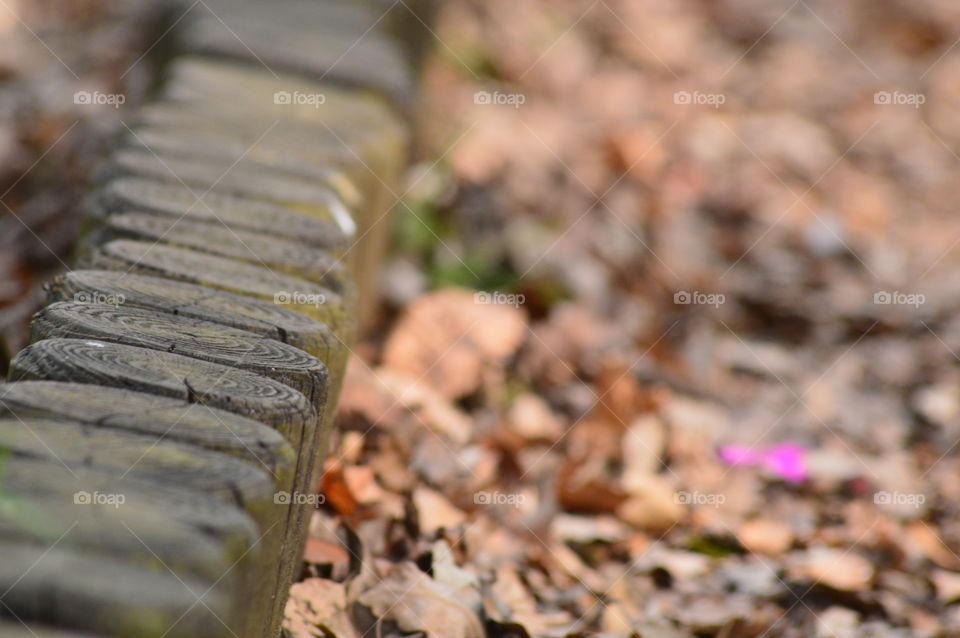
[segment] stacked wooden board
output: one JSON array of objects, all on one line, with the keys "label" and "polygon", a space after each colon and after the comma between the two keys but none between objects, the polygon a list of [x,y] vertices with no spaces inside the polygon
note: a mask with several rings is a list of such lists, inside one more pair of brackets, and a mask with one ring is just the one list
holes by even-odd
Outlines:
[{"label": "stacked wooden board", "polygon": [[86,223],[71,270],[50,283],[48,305],[33,320],[31,344],[12,359],[9,382],[0,388],[0,636],[163,638],[270,637],[278,635],[288,588],[298,574],[310,511],[352,337],[372,298],[371,286],[408,151],[409,129],[402,116],[412,93],[411,65],[387,28],[380,5],[338,0],[207,0],[201,3],[171,3],[173,52],[160,89],[96,172],[96,184],[80,207]]}]

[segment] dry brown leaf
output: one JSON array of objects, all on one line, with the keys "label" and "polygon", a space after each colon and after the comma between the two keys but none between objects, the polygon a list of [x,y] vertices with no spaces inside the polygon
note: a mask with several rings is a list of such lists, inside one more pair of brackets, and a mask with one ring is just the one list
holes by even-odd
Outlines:
[{"label": "dry brown leaf", "polygon": [[540,612],[535,598],[523,582],[515,569],[511,566],[503,566],[496,570],[495,578],[489,589],[489,595],[484,598],[484,605],[487,616],[500,623],[516,623],[522,625],[530,635],[543,635],[548,633],[549,629],[570,621],[565,613],[544,614]]},{"label": "dry brown leaf", "polygon": [[906,532],[913,545],[917,548],[931,561],[939,567],[949,570],[960,570],[960,558],[946,546],[938,535],[925,523],[918,521],[910,524],[906,528]]},{"label": "dry brown leaf", "polygon": [[337,566],[346,566],[349,562],[349,555],[346,549],[341,545],[332,543],[316,538],[308,538],[306,544],[304,554],[304,559],[307,563],[316,564],[329,564]]},{"label": "dry brown leaf", "polygon": [[366,588],[350,586],[352,601],[370,610],[374,617],[380,620],[390,620],[396,623],[402,631],[409,633],[422,631],[432,638],[485,638],[485,633],[476,611],[462,601],[456,590],[431,578],[412,563],[406,562],[389,566],[383,578]]},{"label": "dry brown leaf", "polygon": [[819,546],[804,552],[789,571],[791,578],[822,584],[841,591],[862,591],[868,587],[873,577],[874,569],[870,562],[852,551]]},{"label": "dry brown leaf", "polygon": [[623,486],[628,492],[637,489],[642,489],[644,483],[649,477],[659,472],[663,463],[663,457],[666,441],[666,432],[660,419],[653,415],[643,415],[635,419],[624,434],[622,442],[624,471],[622,477]]},{"label": "dry brown leaf", "polygon": [[626,522],[639,528],[655,532],[665,532],[683,518],[684,514],[683,506],[678,503],[675,488],[661,477],[655,475],[649,477],[647,481],[635,488],[627,500],[622,503],[616,510],[617,516]]},{"label": "dry brown leaf", "polygon": [[295,638],[318,638],[332,636],[339,638],[360,638],[351,622],[347,609],[346,590],[343,584],[317,578],[311,578],[292,586],[286,606],[283,627]]},{"label": "dry brown leaf", "polygon": [[376,382],[393,400],[396,404],[415,413],[418,422],[438,433],[444,435],[457,445],[464,445],[473,435],[473,426],[469,417],[455,406],[451,402],[428,385],[409,376],[386,368],[382,368],[377,371]]},{"label": "dry brown leaf", "polygon": [[466,522],[467,518],[465,513],[453,505],[448,499],[438,492],[422,486],[415,489],[413,495],[413,502],[417,512],[420,531],[425,534],[432,534],[442,528],[454,528]]},{"label": "dry brown leaf", "polygon": [[750,552],[765,554],[772,556],[782,556],[791,546],[794,540],[793,533],[789,526],[782,522],[769,519],[755,519],[742,524],[737,532],[737,537],[740,543]]},{"label": "dry brown leaf", "polygon": [[326,504],[332,507],[338,513],[349,516],[357,510],[359,504],[351,492],[349,487],[344,480],[342,466],[333,459],[327,459],[321,481],[320,490],[324,496]]},{"label": "dry brown leaf", "polygon": [[544,440],[553,441],[563,434],[563,427],[559,419],[554,415],[545,401],[534,394],[527,393],[517,396],[508,413],[507,419],[514,432],[524,439],[529,440]]},{"label": "dry brown leaf", "polygon": [[447,398],[457,398],[471,393],[481,385],[483,366],[499,363],[515,352],[523,340],[527,328],[524,313],[515,307],[501,304],[480,303],[472,292],[461,289],[446,289],[423,296],[409,306],[389,337],[385,346],[384,362],[387,367],[418,379],[423,378],[425,383]]},{"label": "dry brown leaf", "polygon": [[933,569],[930,574],[930,578],[934,585],[937,597],[942,603],[947,604],[960,599],[960,573],[938,569]]}]

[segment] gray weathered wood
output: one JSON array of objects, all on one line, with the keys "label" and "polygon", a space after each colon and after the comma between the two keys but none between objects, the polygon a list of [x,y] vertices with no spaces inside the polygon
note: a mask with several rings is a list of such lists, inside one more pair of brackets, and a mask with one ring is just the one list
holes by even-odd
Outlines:
[{"label": "gray weathered wood", "polygon": [[331,193],[336,193],[347,207],[352,208],[362,201],[360,194],[342,171],[334,166],[321,169],[318,175],[310,179],[272,170],[261,164],[249,162],[244,158],[230,162],[227,158],[210,157],[198,158],[179,156],[156,148],[144,149],[131,148],[116,150],[98,170],[98,181],[106,181],[125,176],[134,177],[147,177],[164,181],[182,182],[192,187],[238,196],[269,200],[285,204],[315,206],[328,205]]},{"label": "gray weathered wood", "polygon": [[42,626],[36,623],[26,622],[22,623],[14,619],[9,620],[0,620],[0,636],[7,638],[108,638],[103,634],[81,633],[72,631],[68,629],[62,629],[52,628],[47,625]]},{"label": "gray weathered wood", "polygon": [[[127,558],[134,561],[143,544],[130,543],[124,531],[135,533],[145,527],[154,530],[148,538],[140,538],[153,551],[139,555],[141,565],[151,568],[170,567],[185,575],[200,573],[214,582],[239,562],[236,578],[222,584],[224,588],[235,589],[238,581],[248,577],[263,604],[250,607],[250,621],[257,624],[269,623],[270,597],[282,572],[272,558],[285,545],[287,511],[274,503],[275,485],[267,474],[253,466],[223,455],[163,441],[159,438],[105,430],[76,422],[17,418],[0,421],[0,451],[7,457],[46,461],[51,467],[47,470],[34,469],[33,476],[5,478],[3,497],[5,525],[0,524],[0,536],[43,544],[53,542],[69,531],[70,540],[60,541],[79,550],[93,551],[99,539],[117,546],[117,554],[126,547]],[[224,536],[218,548],[213,531],[204,532],[202,518],[192,533],[187,527],[142,518],[109,522],[105,515],[91,517],[81,502],[75,510],[63,510],[64,492],[47,494],[55,502],[43,508],[44,498],[34,498],[25,502],[14,497],[27,491],[22,486],[38,479],[41,472],[74,476],[74,469],[92,468],[122,478],[128,476],[148,484],[179,486],[242,508],[258,522],[263,537],[253,541],[264,549],[265,558],[254,577],[250,573],[255,557],[246,553],[255,545],[238,543],[237,535]],[[177,552],[177,546],[199,541],[206,532],[209,543],[204,554],[192,556],[190,548]],[[150,508],[149,498],[142,496],[124,511],[136,516],[138,511]],[[77,494],[95,495],[84,481],[63,484]],[[105,494],[114,503],[128,495],[118,487],[104,486]],[[57,522],[56,511],[68,516]],[[153,503],[154,510],[163,513],[159,503]],[[59,529],[65,519],[69,529]],[[13,532],[20,525],[20,535]]]},{"label": "gray weathered wood", "polygon": [[4,607],[22,620],[65,626],[118,638],[225,638],[232,633],[226,623],[232,610],[232,600],[216,591],[208,591],[210,584],[200,580],[151,571],[100,556],[91,556],[47,544],[0,540],[0,591],[4,591]]},{"label": "gray weathered wood", "polygon": [[219,323],[251,332],[293,345],[321,359],[335,376],[336,372],[331,365],[331,355],[339,343],[326,324],[283,306],[247,296],[164,278],[103,270],[75,270],[60,276],[48,286],[50,301],[118,301],[129,307],[145,308]]},{"label": "gray weathered wood", "polygon": [[[173,183],[144,178],[125,177],[110,181],[98,189],[88,208],[97,217],[123,212],[144,211],[268,234],[306,242],[317,247],[341,249],[349,245],[349,238],[340,223],[352,224],[352,218],[336,197],[332,195],[329,205],[298,209],[263,200],[256,200],[191,188],[179,182]],[[337,221],[343,216],[351,221]]]},{"label": "gray weathered wood", "polygon": [[326,397],[327,369],[320,360],[297,348],[248,332],[201,320],[126,306],[71,302],[57,302],[40,311],[33,317],[31,341],[55,338],[88,338],[164,351],[254,372],[287,384],[304,394],[319,414],[324,410]]},{"label": "gray weathered wood", "polygon": [[[377,29],[381,14],[370,13],[367,27],[361,28],[356,21],[343,21],[321,2],[292,2],[290,9],[281,16],[260,2],[212,0],[213,9],[199,12],[184,35],[184,42],[188,49],[220,56],[227,56],[279,70],[288,70],[326,80],[375,89],[388,95],[402,105],[411,101],[413,82],[410,67],[396,43]],[[229,27],[213,15],[213,11],[221,12],[228,11],[231,18]],[[313,25],[312,29],[303,29],[304,23]]]},{"label": "gray weathered wood", "polygon": [[301,441],[304,427],[318,416],[305,396],[285,384],[249,372],[173,354],[129,346],[84,339],[50,339],[30,345],[15,356],[11,363],[10,380],[55,380],[111,386],[174,397],[223,409],[256,419],[277,429],[290,441]]},{"label": "gray weathered wood", "polygon": [[[34,320],[32,336],[36,340],[61,337],[89,338],[159,350],[252,371],[277,380],[301,391],[321,415],[325,409],[327,370],[320,360],[294,347],[257,335],[218,324],[170,314],[120,306],[60,302],[49,306],[39,313]],[[318,423],[310,423],[299,439],[290,442],[302,452],[297,457],[292,484],[279,490],[299,495],[308,494],[312,488],[316,456],[312,451],[317,449]],[[296,552],[305,540],[307,508],[300,506],[285,507],[284,552]],[[292,580],[294,574],[285,572],[280,575],[281,581]],[[284,563],[285,570],[292,570],[294,563]]]},{"label": "gray weathered wood", "polygon": [[328,325],[345,346],[351,340],[354,321],[341,297],[332,291],[309,281],[250,264],[181,248],[127,240],[114,240],[103,245],[86,260],[83,266],[169,278],[245,295],[276,303],[314,318]]},{"label": "gray weathered wood", "polygon": [[[312,475],[315,458],[309,447],[317,432],[317,415],[305,396],[285,384],[245,371],[165,352],[99,341],[76,339],[47,339],[33,344],[16,356],[11,365],[11,379],[43,379],[98,384],[144,391],[201,403],[256,417],[278,429],[296,449],[301,449],[294,482],[305,493]],[[245,506],[271,536],[266,545],[268,555],[279,556],[272,571],[260,583],[257,598],[274,611],[262,615],[273,619],[276,613],[277,582],[286,582],[298,564],[305,531],[306,505],[277,503],[272,487],[268,500],[243,499]]]},{"label": "gray weathered wood", "polygon": [[171,570],[178,574],[204,579],[211,583],[220,580],[226,590],[243,587],[250,561],[241,569],[232,569],[246,558],[254,559],[258,536],[250,520],[250,527],[226,528],[206,510],[191,510],[189,517],[181,517],[177,508],[167,504],[152,490],[133,490],[131,485],[92,483],[79,478],[73,471],[55,464],[21,463],[12,468],[4,466],[3,488],[0,495],[4,510],[0,514],[0,539],[44,543],[57,542],[60,547],[113,557],[155,571]]},{"label": "gray weathered wood", "polygon": [[233,413],[178,399],[116,388],[50,381],[26,381],[0,385],[0,416],[16,415],[21,418],[64,418],[90,424],[103,429],[118,430],[159,437],[167,441],[189,444],[245,460],[273,475],[279,485],[292,485],[296,453],[280,433],[265,425]]},{"label": "gray weathered wood", "polygon": [[144,240],[187,248],[197,251],[240,260],[303,278],[331,289],[342,295],[352,296],[351,286],[348,282],[346,270],[338,257],[329,252],[304,243],[223,226],[160,215],[144,213],[126,213],[111,216],[106,221],[98,241],[118,239]]},{"label": "gray weathered wood", "polygon": [[0,449],[13,456],[31,459],[45,459],[64,468],[90,467],[159,483],[182,486],[242,507],[262,523],[270,520],[264,515],[271,513],[275,489],[273,479],[260,468],[227,456],[193,447],[164,441],[157,437],[101,429],[91,425],[62,420],[10,418],[0,420]]}]

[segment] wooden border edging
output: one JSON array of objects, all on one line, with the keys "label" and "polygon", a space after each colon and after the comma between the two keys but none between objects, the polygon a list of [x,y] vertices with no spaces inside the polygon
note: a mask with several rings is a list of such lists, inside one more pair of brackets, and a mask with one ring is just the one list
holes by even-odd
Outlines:
[{"label": "wooden border edging", "polygon": [[170,58],[158,92],[102,164],[82,209],[85,221],[72,270],[50,283],[48,305],[34,318],[30,345],[12,358],[7,385],[0,385],[0,506],[0,636],[53,638],[274,638],[279,634],[287,592],[299,572],[315,491],[353,334],[373,305],[375,276],[412,137],[406,114],[414,92],[412,63],[382,19],[383,5],[342,0],[207,0],[199,5],[178,0],[155,0],[180,17],[163,49]]}]

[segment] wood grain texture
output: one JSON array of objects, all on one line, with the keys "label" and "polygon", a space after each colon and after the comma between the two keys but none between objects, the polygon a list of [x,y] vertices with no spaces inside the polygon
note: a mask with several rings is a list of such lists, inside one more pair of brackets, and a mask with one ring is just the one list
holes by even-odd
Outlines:
[{"label": "wood grain texture", "polygon": [[99,242],[117,239],[142,240],[187,248],[197,251],[240,260],[284,273],[300,277],[328,288],[342,295],[353,296],[352,287],[349,283],[346,269],[335,254],[305,243],[222,226],[146,213],[126,213],[111,216],[106,221],[98,238]]},{"label": "wood grain texture", "polygon": [[158,437],[171,442],[193,445],[244,460],[274,476],[279,485],[292,485],[296,453],[279,432],[265,425],[233,413],[178,399],[116,388],[50,381],[27,381],[0,385],[0,417],[16,415],[21,418],[52,417],[78,421],[104,429],[125,431]]},{"label": "wood grain texture", "polygon": [[[166,182],[145,178],[126,177],[107,182],[95,193],[90,210],[97,218],[120,212],[142,211],[188,219],[303,241],[320,248],[342,249],[349,245],[350,240],[341,227],[337,215],[351,216],[340,201],[333,193],[327,206],[307,209],[298,209],[263,200],[257,200],[191,188],[179,182]],[[341,212],[335,213],[332,206]]]},{"label": "wood grain texture", "polygon": [[53,628],[48,625],[41,625],[36,623],[22,622],[15,619],[7,620],[0,619],[0,636],[7,638],[108,638],[103,634],[81,633],[65,629],[61,629]]},{"label": "wood grain texture", "polygon": [[69,626],[78,630],[94,632],[115,638],[223,638],[232,635],[227,620],[232,610],[232,600],[218,592],[209,590],[209,584],[200,580],[155,572],[100,556],[90,556],[55,546],[13,541],[0,541],[0,591],[4,591],[4,607],[23,621]]},{"label": "wood grain texture", "polygon": [[287,385],[249,372],[174,354],[129,346],[84,339],[49,339],[31,345],[16,355],[11,363],[10,380],[54,380],[110,386],[174,397],[237,413],[268,424],[284,434],[288,441],[300,443],[304,426],[318,417],[305,396]]},{"label": "wood grain texture", "polygon": [[325,206],[329,204],[331,192],[336,194],[349,209],[362,203],[362,196],[346,174],[335,166],[323,167],[315,177],[307,178],[271,169],[267,166],[244,160],[229,162],[226,158],[210,157],[198,158],[165,153],[160,149],[145,149],[130,148],[116,150],[98,170],[98,181],[102,182],[125,176],[134,177],[148,177],[156,180],[181,182],[204,191],[211,189],[215,192],[300,206]]},{"label": "wood grain texture", "polygon": [[[196,319],[122,306],[58,302],[39,312],[34,321],[32,335],[35,340],[63,337],[87,338],[142,347],[186,356],[255,372],[284,383],[302,392],[310,401],[317,413],[322,415],[326,407],[327,369],[320,360],[294,347],[251,333]],[[300,451],[294,464],[292,481],[276,490],[299,495],[308,495],[313,487],[320,422],[309,422],[297,439],[290,441]],[[307,508],[304,504],[284,504],[283,553],[296,555],[306,538]],[[281,583],[293,578],[293,563],[282,563],[285,572],[280,575]]]},{"label": "wood grain texture", "polygon": [[[162,278],[95,270],[79,270],[64,274],[53,281],[48,290],[51,301],[78,300],[83,303],[94,301],[122,301],[124,306],[143,308],[199,319],[238,328],[293,345],[317,357],[327,365],[329,376],[328,403],[335,406],[342,385],[344,369],[348,352],[344,343],[324,324],[286,307],[246,296]],[[317,450],[321,459],[325,454],[329,429],[332,425],[333,410],[324,412]]]},{"label": "wood grain texture", "polygon": [[[59,546],[82,552],[112,557],[153,571],[164,572],[168,570],[212,583],[221,579],[226,590],[242,588],[245,580],[252,580],[248,570],[258,553],[256,528],[248,517],[232,519],[239,525],[227,528],[207,510],[190,509],[188,517],[176,506],[166,503],[151,490],[137,490],[131,485],[85,481],[72,471],[56,464],[20,463],[12,467],[4,466],[3,489],[0,498],[4,506],[0,518],[0,539],[44,543],[58,542]],[[245,559],[250,559],[237,569],[232,568]]]},{"label": "wood grain texture", "polygon": [[[240,561],[236,578],[249,581],[257,595],[258,604],[244,610],[245,620],[259,626],[271,622],[274,592],[289,568],[273,559],[292,541],[290,527],[291,509],[275,503],[276,487],[272,477],[254,466],[227,456],[193,447],[166,442],[161,438],[100,429],[95,426],[68,421],[14,418],[0,421],[0,449],[7,457],[45,461],[54,473],[64,469],[72,477],[75,469],[92,469],[121,478],[130,477],[146,484],[180,487],[238,507],[247,512],[259,526],[259,537],[251,544],[223,543],[209,547],[206,556],[191,557],[190,550],[183,550],[183,557],[177,557],[177,546],[192,542],[189,537],[204,533],[201,526],[188,535],[185,528],[163,527],[156,521],[145,521],[143,525],[158,525],[150,539],[140,538],[165,570],[168,566],[179,574],[202,572],[214,582]],[[70,541],[82,544],[84,550],[91,551],[100,534],[111,533],[106,542],[119,543],[127,539],[123,532],[142,528],[134,521],[115,520],[111,526],[104,517],[87,518],[88,510],[79,507],[67,513],[79,526],[70,528]],[[48,537],[57,530],[57,521],[53,514],[56,503],[38,513],[40,499],[35,503],[27,502],[8,520],[13,524],[28,521],[31,514],[40,517],[45,534],[36,534],[33,540],[39,543],[56,539]],[[116,485],[103,487],[114,505],[121,494],[126,507],[126,494]],[[80,480],[66,485],[89,496],[98,494]],[[264,551],[259,557],[246,553],[256,546]],[[236,590],[237,582],[226,582],[223,587]],[[141,498],[140,509],[149,508],[150,503]],[[154,567],[148,557],[141,557],[141,562]],[[136,513],[137,506],[132,500],[130,513]],[[132,553],[138,545],[128,545]],[[56,493],[47,496],[56,500]]]},{"label": "wood grain texture", "polygon": [[342,298],[332,291],[309,281],[250,264],[171,246],[158,246],[150,243],[127,240],[114,240],[103,245],[81,266],[162,277],[193,283],[273,302],[327,324],[344,346],[351,341],[354,324],[350,311]]},{"label": "wood grain texture", "polygon": [[[78,339],[48,339],[33,344],[16,356],[11,365],[11,378],[68,381],[117,387],[174,397],[225,409],[255,418],[274,427],[300,452],[295,468],[294,487],[306,494],[312,481],[316,456],[310,445],[316,441],[318,422],[317,414],[304,395],[284,384],[253,373],[171,353],[99,341]],[[306,503],[277,503],[273,486],[267,499],[243,500],[245,507],[271,537],[264,543],[270,556],[277,556],[274,567],[261,581],[257,600],[275,608],[279,605],[277,583],[286,582],[299,564],[305,535]],[[246,468],[260,472],[255,467],[240,463]],[[275,612],[263,614],[275,619]],[[183,475],[182,467],[175,472]]]},{"label": "wood grain texture", "polygon": [[327,376],[326,366],[318,359],[299,349],[252,333],[197,319],[119,305],[93,304],[73,302],[56,302],[35,315],[32,325],[31,341],[55,338],[88,338],[164,351],[261,374],[297,389],[307,397],[316,411],[321,414],[325,407]]},{"label": "wood grain texture", "polygon": [[47,287],[50,301],[77,301],[81,302],[121,300],[125,306],[143,308],[214,322],[251,332],[295,346],[319,358],[331,368],[330,356],[338,341],[326,324],[280,305],[247,296],[164,278],[101,270],[74,270],[57,278]]},{"label": "wood grain texture", "polygon": [[259,468],[224,455],[165,441],[156,437],[100,429],[95,426],[63,420],[18,418],[0,420],[0,448],[13,457],[45,460],[64,468],[82,467],[97,468],[122,476],[127,475],[147,481],[181,486],[241,507],[263,522],[263,514],[271,510],[275,488],[273,479]]}]

